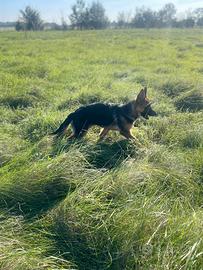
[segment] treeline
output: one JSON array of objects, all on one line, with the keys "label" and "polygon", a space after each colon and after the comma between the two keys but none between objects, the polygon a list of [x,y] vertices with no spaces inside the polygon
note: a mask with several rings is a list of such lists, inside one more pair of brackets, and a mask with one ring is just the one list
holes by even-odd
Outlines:
[{"label": "treeline", "polygon": [[184,18],[179,18],[177,12],[175,5],[172,3],[168,3],[163,6],[163,8],[158,11],[154,11],[149,8],[137,8],[134,15],[132,17],[124,13],[120,13],[117,18],[116,27],[123,28],[164,28],[168,27],[185,28],[191,28],[196,26],[200,27],[203,26],[203,8],[199,8],[192,11],[193,12],[188,12],[184,14]]},{"label": "treeline", "polygon": [[133,15],[123,12],[119,13],[116,21],[111,21],[106,14],[106,11],[103,5],[98,1],[93,1],[91,5],[87,5],[83,0],[77,0],[71,9],[71,13],[69,16],[69,22],[62,18],[61,19],[61,24],[51,23],[43,23],[39,12],[36,10],[28,6],[24,10],[20,10],[20,16],[18,21],[16,22],[15,27],[17,31],[26,30],[38,30],[49,29],[58,30],[79,29],[79,30],[88,29],[120,28],[160,28],[171,27],[182,28],[203,27],[203,8],[198,8],[190,12],[184,12],[184,18],[179,18],[177,12],[175,5],[172,3],[165,4],[160,10],[156,11],[149,8],[136,8],[135,12]]}]

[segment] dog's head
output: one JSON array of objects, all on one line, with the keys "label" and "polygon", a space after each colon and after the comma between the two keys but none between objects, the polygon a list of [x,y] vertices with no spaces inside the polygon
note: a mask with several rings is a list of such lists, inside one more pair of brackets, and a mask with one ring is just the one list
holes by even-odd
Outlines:
[{"label": "dog's head", "polygon": [[142,115],[140,116],[142,116],[147,119],[150,117],[148,116],[155,116],[158,114],[152,109],[151,104],[148,98],[147,97],[147,87],[144,87],[137,96],[135,102],[136,107],[136,111]]},{"label": "dog's head", "polygon": [[146,106],[143,112],[141,112],[141,116],[145,118],[145,119],[149,119],[149,116],[157,116],[157,114],[152,108],[150,103],[147,107]]}]

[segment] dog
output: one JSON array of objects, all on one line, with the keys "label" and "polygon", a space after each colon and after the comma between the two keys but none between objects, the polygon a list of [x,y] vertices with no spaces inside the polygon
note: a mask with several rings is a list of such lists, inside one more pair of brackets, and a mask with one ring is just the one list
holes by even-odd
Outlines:
[{"label": "dog", "polygon": [[69,114],[65,120],[56,131],[51,134],[58,137],[64,134],[67,128],[71,123],[73,130],[73,134],[68,139],[76,138],[80,138],[84,136],[87,132],[90,127],[95,125],[99,126],[103,128],[99,136],[100,140],[104,138],[110,130],[115,130],[119,131],[121,135],[128,139],[135,139],[131,132],[131,128],[132,128],[135,121],[140,115],[147,119],[151,116],[155,116],[158,114],[151,108],[151,104],[147,97],[147,87],[141,90],[135,99],[125,104],[121,105],[115,104],[95,103],[85,106],[80,107],[74,112]]}]

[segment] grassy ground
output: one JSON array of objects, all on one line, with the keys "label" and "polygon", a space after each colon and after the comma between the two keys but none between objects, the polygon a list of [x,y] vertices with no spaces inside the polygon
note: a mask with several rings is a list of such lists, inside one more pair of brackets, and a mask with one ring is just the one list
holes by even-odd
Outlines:
[{"label": "grassy ground", "polygon": [[[0,179],[0,269],[8,270],[79,269],[83,270],[116,269],[158,269],[203,269],[203,144],[203,30],[176,30],[144,30],[68,32],[52,32],[26,33],[0,32]],[[154,102],[153,107],[160,115],[146,122],[139,120],[133,130],[138,142],[128,142],[114,132],[102,143],[97,143],[99,128],[93,128],[83,140],[70,143],[65,138],[56,142],[46,134],[54,130],[68,114],[79,105],[97,101],[122,102],[135,97],[141,87],[147,85],[149,98]]]}]

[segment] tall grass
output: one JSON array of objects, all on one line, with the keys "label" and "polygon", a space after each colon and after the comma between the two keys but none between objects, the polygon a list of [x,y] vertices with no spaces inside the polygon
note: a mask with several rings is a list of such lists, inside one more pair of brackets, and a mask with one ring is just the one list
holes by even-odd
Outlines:
[{"label": "tall grass", "polygon": [[[173,30],[167,32],[160,30],[120,30],[60,32],[16,33],[8,32],[0,33],[0,120],[1,124],[0,141],[0,269],[18,270],[71,269],[97,270],[110,269],[167,269],[202,269],[203,261],[202,205],[203,181],[203,110],[202,88],[203,82],[202,71],[203,41],[202,30]],[[98,101],[107,102],[124,102],[134,98],[143,85],[148,87],[149,97],[153,103],[152,107],[157,111],[159,117],[136,121],[133,131],[136,141],[126,141],[118,133],[111,131],[106,141],[98,142],[99,127],[93,127],[84,139],[70,142],[65,138],[55,140],[49,135],[71,111],[79,106]]]}]

